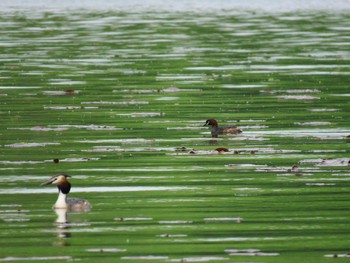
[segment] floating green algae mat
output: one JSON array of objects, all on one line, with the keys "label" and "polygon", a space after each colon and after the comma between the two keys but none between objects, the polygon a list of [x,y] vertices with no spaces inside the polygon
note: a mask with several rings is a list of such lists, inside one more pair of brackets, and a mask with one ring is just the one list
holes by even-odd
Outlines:
[{"label": "floating green algae mat", "polygon": [[[347,262],[349,257],[350,236],[349,109],[349,15],[329,13],[302,13],[270,14],[247,12],[208,13],[106,12],[2,12],[0,19],[0,115],[1,119],[0,218],[0,261],[101,262]],[[72,196],[87,198],[94,207],[89,213],[67,214],[68,224],[55,223],[59,216],[51,208],[56,199],[56,189],[38,185],[60,171],[72,175]],[[237,125],[243,130],[242,134],[211,139],[209,130],[203,126],[207,118],[215,118],[223,125]],[[224,147],[227,151],[215,151]]]}]

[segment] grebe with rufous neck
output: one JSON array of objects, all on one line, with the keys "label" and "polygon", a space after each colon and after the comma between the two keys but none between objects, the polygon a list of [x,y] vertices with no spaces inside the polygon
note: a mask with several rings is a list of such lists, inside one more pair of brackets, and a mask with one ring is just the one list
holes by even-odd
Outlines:
[{"label": "grebe with rufous neck", "polygon": [[67,178],[70,177],[69,175],[60,173],[52,177],[47,181],[41,184],[42,186],[51,184],[56,185],[59,191],[57,200],[55,204],[53,205],[53,209],[66,209],[67,211],[74,212],[85,212],[90,210],[92,206],[91,205],[87,200],[79,198],[68,198],[67,196],[70,191],[71,187],[71,185]]}]

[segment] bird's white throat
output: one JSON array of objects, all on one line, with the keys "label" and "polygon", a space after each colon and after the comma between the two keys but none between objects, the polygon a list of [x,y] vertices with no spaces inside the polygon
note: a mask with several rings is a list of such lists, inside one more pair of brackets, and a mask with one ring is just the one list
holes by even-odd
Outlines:
[{"label": "bird's white throat", "polygon": [[63,193],[60,190],[59,193],[58,198],[54,206],[55,209],[66,209],[68,208],[66,200],[67,196],[67,195]]}]

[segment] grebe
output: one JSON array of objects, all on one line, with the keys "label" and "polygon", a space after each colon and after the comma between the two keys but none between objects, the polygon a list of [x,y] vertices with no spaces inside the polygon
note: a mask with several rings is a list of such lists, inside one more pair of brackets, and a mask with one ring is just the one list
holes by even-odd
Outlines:
[{"label": "grebe", "polygon": [[92,207],[90,203],[86,200],[79,198],[67,198],[68,193],[70,192],[71,186],[67,178],[71,176],[64,174],[57,174],[51,178],[47,181],[41,184],[42,185],[48,185],[50,184],[57,185],[59,191],[58,198],[56,202],[53,207],[53,209],[64,209],[68,211],[75,212],[80,212],[89,211]]},{"label": "grebe", "polygon": [[242,130],[235,126],[226,126],[220,127],[218,126],[218,122],[214,119],[208,119],[204,125],[202,126],[210,126],[211,134],[213,138],[217,138],[219,136],[217,135],[226,134],[237,134],[242,133]]}]

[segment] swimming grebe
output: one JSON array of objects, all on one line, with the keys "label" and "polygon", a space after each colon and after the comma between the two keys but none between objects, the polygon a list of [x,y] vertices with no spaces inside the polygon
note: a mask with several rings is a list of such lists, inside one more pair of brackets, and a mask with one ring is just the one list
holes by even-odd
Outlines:
[{"label": "swimming grebe", "polygon": [[58,198],[56,202],[53,207],[53,209],[65,209],[68,211],[76,212],[80,212],[89,211],[92,207],[90,203],[86,200],[79,198],[67,198],[68,193],[70,192],[71,186],[67,178],[71,176],[64,174],[57,174],[51,178],[47,181],[41,184],[42,185],[48,185],[50,184],[57,185],[59,192]]},{"label": "swimming grebe", "polygon": [[235,126],[226,126],[220,127],[218,126],[218,122],[214,119],[208,119],[204,125],[202,126],[210,126],[211,134],[213,138],[217,138],[219,136],[217,135],[226,134],[237,134],[242,133],[242,130]]}]

